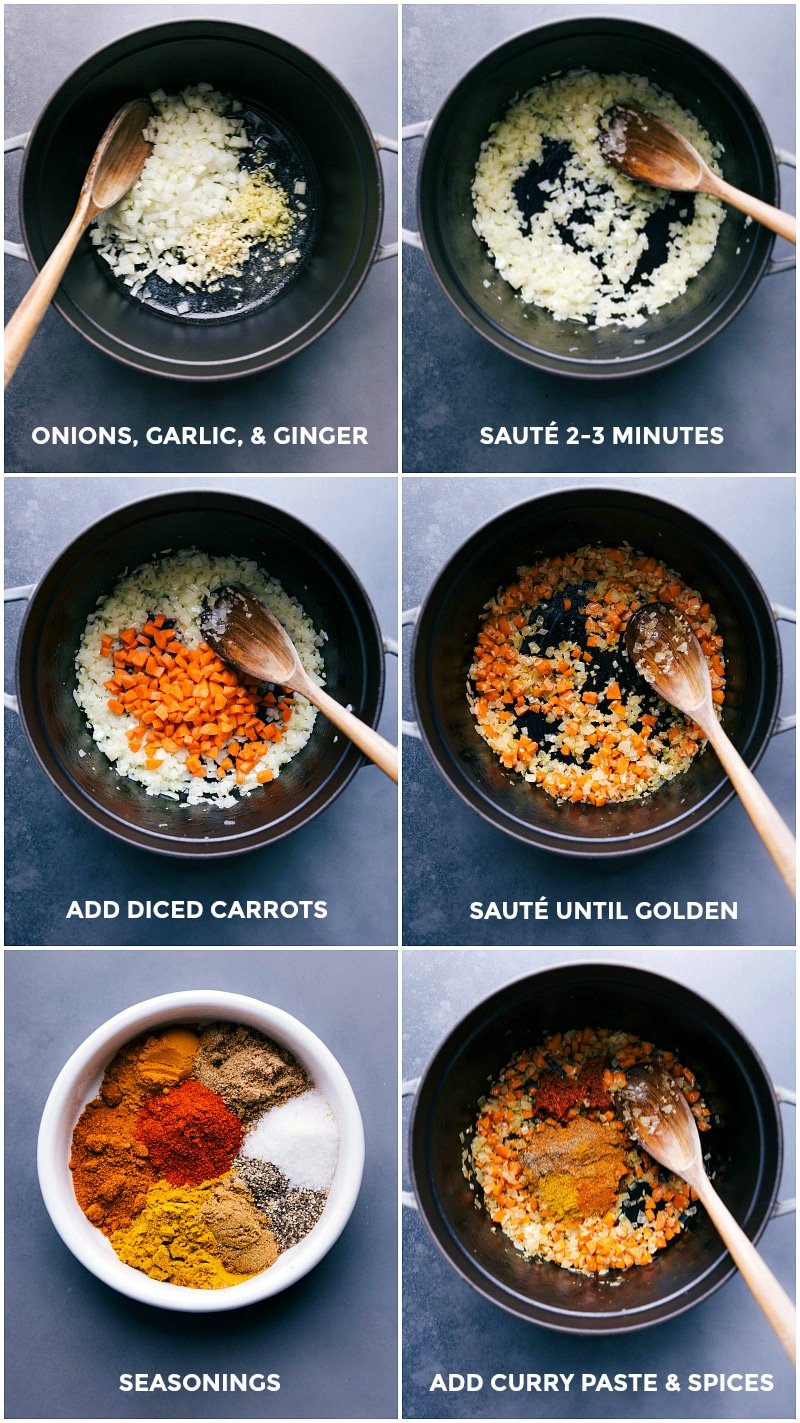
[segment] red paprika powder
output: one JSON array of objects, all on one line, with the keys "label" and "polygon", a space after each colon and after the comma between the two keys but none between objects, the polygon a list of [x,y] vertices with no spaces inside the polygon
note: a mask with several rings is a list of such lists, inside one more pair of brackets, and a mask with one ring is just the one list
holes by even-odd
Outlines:
[{"label": "red paprika powder", "polygon": [[172,1185],[198,1185],[229,1170],[243,1138],[242,1123],[215,1092],[192,1078],[164,1094],[151,1097],[144,1103],[137,1120],[136,1135],[146,1146],[153,1165]]}]

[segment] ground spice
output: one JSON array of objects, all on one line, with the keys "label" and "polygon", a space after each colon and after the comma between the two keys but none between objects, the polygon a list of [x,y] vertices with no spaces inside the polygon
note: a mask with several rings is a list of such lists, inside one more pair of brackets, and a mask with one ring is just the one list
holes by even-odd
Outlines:
[{"label": "ground spice", "polygon": [[247,1183],[258,1209],[266,1215],[272,1233],[281,1251],[298,1243],[316,1224],[323,1212],[328,1195],[327,1191],[291,1187],[288,1178],[274,1164],[257,1159],[239,1156],[234,1163],[235,1174]]},{"label": "ground spice", "polygon": [[190,1288],[217,1289],[239,1284],[250,1276],[227,1270],[217,1254],[217,1244],[211,1229],[200,1217],[203,1208],[220,1182],[213,1179],[195,1187],[176,1187],[160,1180],[149,1189],[143,1209],[126,1229],[116,1231],[111,1238],[111,1244],[124,1262],[155,1279]]},{"label": "ground spice", "polygon": [[306,1090],[309,1084],[305,1071],[290,1052],[256,1030],[245,1025],[228,1023],[207,1026],[201,1033],[200,1048],[194,1063],[194,1077],[220,1096],[226,1105],[244,1122],[252,1122],[266,1109],[280,1104]]},{"label": "ground spice", "polygon": [[136,1137],[137,1115],[123,1107],[110,1107],[98,1097],[85,1108],[73,1132],[70,1166],[76,1198],[91,1223],[109,1235],[130,1223],[143,1206],[148,1189],[155,1182],[157,1175],[145,1144]]},{"label": "ground spice", "polygon": [[107,1068],[100,1090],[101,1097],[110,1106],[124,1105],[136,1111],[148,1095],[176,1085],[190,1075],[199,1044],[199,1035],[190,1029],[174,1026],[159,1034],[139,1037],[124,1047]]},{"label": "ground spice", "polygon": [[223,1265],[230,1271],[249,1275],[263,1271],[273,1264],[278,1255],[278,1246],[263,1214],[257,1208],[250,1190],[241,1182],[229,1176],[217,1185],[202,1207],[198,1218],[211,1230]]},{"label": "ground spice", "polygon": [[229,1169],[242,1141],[242,1124],[217,1094],[191,1078],[163,1095],[150,1098],[143,1105],[136,1122],[136,1136],[146,1145],[155,1169],[173,1185],[196,1185],[223,1174]]},{"label": "ground spice", "polygon": [[535,1114],[551,1117],[562,1122],[573,1107],[584,1106],[601,1110],[613,1110],[613,1101],[604,1084],[604,1073],[607,1068],[607,1061],[601,1057],[594,1057],[586,1063],[575,1077],[570,1077],[559,1071],[548,1072],[541,1077],[535,1090],[534,1103]]},{"label": "ground spice", "polygon": [[520,1158],[527,1169],[542,1212],[566,1220],[602,1215],[614,1206],[620,1182],[631,1170],[625,1155],[628,1148],[622,1125],[617,1121],[603,1122],[579,1115],[565,1126],[543,1126],[526,1138],[526,1149]]}]

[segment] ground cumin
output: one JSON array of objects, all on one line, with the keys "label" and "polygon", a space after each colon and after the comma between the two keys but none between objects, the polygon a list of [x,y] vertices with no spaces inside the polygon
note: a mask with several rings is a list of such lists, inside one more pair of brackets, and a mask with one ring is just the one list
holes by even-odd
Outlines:
[{"label": "ground cumin", "polygon": [[98,1097],[85,1108],[74,1130],[70,1162],[76,1198],[90,1222],[108,1235],[129,1224],[142,1208],[148,1189],[158,1179],[146,1146],[135,1137],[137,1115],[123,1106],[111,1107]]},{"label": "ground cumin", "polygon": [[619,1121],[603,1122],[579,1115],[565,1126],[546,1125],[526,1139],[527,1148],[521,1158],[538,1199],[541,1212],[553,1218],[571,1221],[603,1214],[614,1206],[620,1180],[630,1172],[625,1153],[629,1148]]},{"label": "ground cumin", "polygon": [[222,1263],[228,1270],[249,1274],[261,1272],[273,1264],[279,1254],[278,1245],[263,1213],[259,1211],[248,1187],[230,1175],[216,1185],[199,1213],[199,1219],[212,1231]]},{"label": "ground cumin", "polygon": [[216,1023],[203,1029],[200,1036],[200,1046],[193,1068],[193,1077],[219,1095],[228,1107],[244,1122],[253,1121],[268,1108],[273,1107],[306,1090],[309,1084],[305,1071],[290,1052],[256,1030],[245,1025],[230,1023]]}]

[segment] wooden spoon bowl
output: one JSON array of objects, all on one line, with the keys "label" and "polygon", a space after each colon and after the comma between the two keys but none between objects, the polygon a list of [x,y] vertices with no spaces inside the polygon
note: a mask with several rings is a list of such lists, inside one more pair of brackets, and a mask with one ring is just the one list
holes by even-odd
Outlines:
[{"label": "wooden spoon bowl", "polygon": [[218,655],[247,677],[257,681],[275,684],[299,693],[319,709],[382,770],[396,783],[399,774],[397,750],[377,732],[332,698],[305,670],[293,642],[278,620],[264,605],[236,585],[229,585],[215,592],[213,606],[207,607],[201,618],[201,626],[205,639]]},{"label": "wooden spoon bowl", "polygon": [[706,1171],[701,1140],[691,1108],[683,1094],[666,1071],[653,1065],[642,1064],[627,1070],[627,1085],[621,1092],[623,1116],[629,1131],[653,1159],[693,1188],[725,1243],[746,1282],[794,1364],[796,1356],[796,1319],[794,1305],[718,1194]]},{"label": "wooden spoon bowl", "polygon": [[796,218],[726,182],[714,172],[690,141],[672,125],[649,111],[633,104],[618,104],[606,112],[607,128],[598,136],[598,145],[606,161],[629,177],[659,188],[677,191],[704,192],[723,200],[796,244]]},{"label": "wooden spoon bowl", "polygon": [[792,894],[796,895],[796,844],[792,834],[734,746],[716,715],[708,666],[702,649],[691,627],[672,607],[652,602],[639,609],[629,621],[625,634],[626,649],[636,669],[664,700],[692,719],[707,737],[729,777],[756,829]]}]

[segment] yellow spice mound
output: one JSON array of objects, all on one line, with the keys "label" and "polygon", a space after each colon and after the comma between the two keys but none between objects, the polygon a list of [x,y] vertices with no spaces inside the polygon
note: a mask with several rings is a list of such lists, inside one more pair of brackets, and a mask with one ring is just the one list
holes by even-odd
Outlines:
[{"label": "yellow spice mound", "polygon": [[251,1277],[247,1274],[238,1274],[227,1270],[217,1254],[217,1244],[213,1233],[200,1217],[200,1212],[225,1177],[218,1177],[194,1187],[176,1187],[160,1180],[148,1191],[144,1208],[128,1228],[117,1230],[111,1237],[111,1244],[124,1262],[155,1279],[190,1288],[212,1289],[230,1287]]}]

